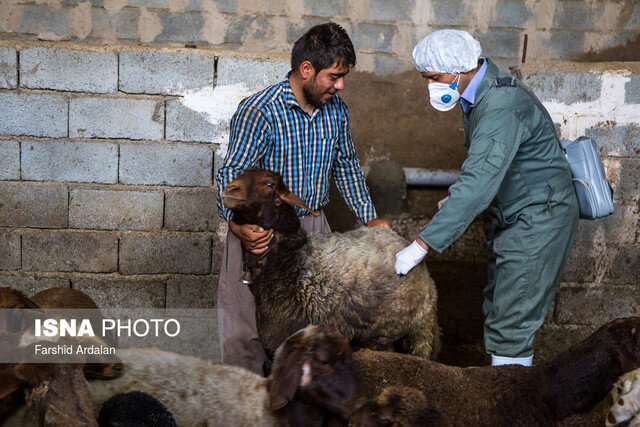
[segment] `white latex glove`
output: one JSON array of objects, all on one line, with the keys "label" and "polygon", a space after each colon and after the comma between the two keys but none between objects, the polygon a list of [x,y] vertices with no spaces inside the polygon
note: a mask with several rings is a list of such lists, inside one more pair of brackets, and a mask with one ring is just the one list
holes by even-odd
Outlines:
[{"label": "white latex glove", "polygon": [[423,260],[428,251],[424,249],[414,240],[411,244],[396,254],[395,270],[397,274],[406,274]]},{"label": "white latex glove", "polygon": [[438,202],[437,207],[438,207],[438,211],[439,211],[447,200],[448,200],[449,196],[446,197]]}]

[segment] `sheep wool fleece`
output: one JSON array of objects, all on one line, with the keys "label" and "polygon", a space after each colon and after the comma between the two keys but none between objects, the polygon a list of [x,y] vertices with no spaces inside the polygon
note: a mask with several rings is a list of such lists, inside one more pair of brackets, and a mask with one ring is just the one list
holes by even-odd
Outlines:
[{"label": "sheep wool fleece", "polygon": [[433,249],[440,252],[460,236],[477,215],[484,211],[485,234],[492,253],[489,260],[488,285],[484,290],[485,346],[488,354],[509,357],[527,357],[532,355],[534,334],[543,322],[550,303],[556,291],[561,274],[572,246],[578,218],[578,208],[569,167],[556,135],[552,120],[540,102],[530,90],[517,80],[496,78],[507,76],[488,59],[487,70],[477,89],[474,101],[463,115],[468,156],[463,165],[460,178],[449,190],[449,199],[419,235]]},{"label": "sheep wool fleece", "polygon": [[[243,367],[263,376],[263,363],[268,360],[267,356],[259,340],[256,323],[254,298],[249,288],[240,282],[243,274],[242,263],[242,247],[239,239],[229,231],[226,240],[223,252],[218,289],[218,317],[219,339],[222,352],[222,363]],[[320,210],[320,216],[316,217],[310,215],[299,217],[302,229],[308,233],[330,234],[331,230],[325,216]]]}]

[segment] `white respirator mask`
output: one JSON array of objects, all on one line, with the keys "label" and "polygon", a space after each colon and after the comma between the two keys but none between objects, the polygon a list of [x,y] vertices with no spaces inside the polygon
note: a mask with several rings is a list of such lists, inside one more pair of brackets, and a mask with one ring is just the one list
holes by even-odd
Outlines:
[{"label": "white respirator mask", "polygon": [[460,86],[455,82],[461,78],[459,73],[456,78],[450,84],[436,82],[428,84],[428,91],[431,105],[437,110],[442,111],[450,111],[456,104],[461,96],[457,89]]}]

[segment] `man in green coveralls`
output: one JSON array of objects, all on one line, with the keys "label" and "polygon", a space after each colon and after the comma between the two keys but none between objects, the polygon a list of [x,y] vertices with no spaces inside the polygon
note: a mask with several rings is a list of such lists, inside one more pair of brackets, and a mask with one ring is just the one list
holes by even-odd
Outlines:
[{"label": "man in green coveralls", "polygon": [[415,46],[413,53],[414,64],[428,83],[430,101],[433,107],[441,111],[449,111],[460,100],[468,156],[463,164],[459,180],[449,188],[449,196],[439,203],[439,211],[411,245],[396,254],[396,273],[405,274],[422,260],[430,249],[441,252],[460,236],[478,214],[484,212],[485,235],[492,252],[489,262],[488,285],[484,291],[483,311],[485,316],[484,334],[486,351],[492,356],[492,365],[517,364],[528,366],[532,364],[534,335],[544,320],[572,246],[578,219],[578,206],[572,183],[571,173],[549,114],[528,87],[500,70],[489,59],[480,58],[481,48],[479,42],[466,32],[457,30],[439,30],[430,34]]}]

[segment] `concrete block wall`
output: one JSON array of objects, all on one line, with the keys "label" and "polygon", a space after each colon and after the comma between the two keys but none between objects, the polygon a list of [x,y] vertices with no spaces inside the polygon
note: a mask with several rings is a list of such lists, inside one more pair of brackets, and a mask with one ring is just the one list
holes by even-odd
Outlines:
[{"label": "concrete block wall", "polygon": [[[640,0],[482,0],[283,0],[275,1],[253,0],[89,0],[0,0],[0,39],[29,38],[47,40],[68,40],[102,44],[109,43],[158,44],[180,46],[191,44],[249,51],[290,52],[292,43],[308,28],[318,23],[334,20],[344,26],[350,34],[358,54],[358,69],[383,74],[397,73],[412,67],[411,50],[414,44],[432,30],[448,26],[468,30],[481,41],[485,54],[508,64],[516,64],[522,56],[524,34],[528,35],[528,58],[538,60],[566,60],[587,59],[612,49],[627,47],[625,55],[636,55],[625,60],[637,60],[640,29]],[[93,66],[110,59],[97,56]]]},{"label": "concrete block wall", "polygon": [[[636,63],[611,63],[591,64],[569,63],[543,64],[520,66],[517,72],[539,97],[547,109],[564,139],[574,139],[584,134],[595,139],[609,179],[614,190],[614,215],[593,221],[580,220],[576,241],[562,279],[555,302],[535,346],[541,349],[541,357],[548,358],[589,333],[598,326],[615,318],[640,315],[640,99],[637,94],[640,81],[640,65]],[[557,340],[558,335],[568,339]]]},{"label": "concrete block wall", "polygon": [[0,286],[15,286],[30,295],[48,287],[69,286],[87,291],[103,307],[215,308],[221,246],[227,225],[217,216],[214,175],[226,150],[229,120],[239,101],[250,92],[283,79],[288,71],[288,58],[276,55],[248,56],[229,51],[116,46],[100,47],[84,44],[0,40]]}]

